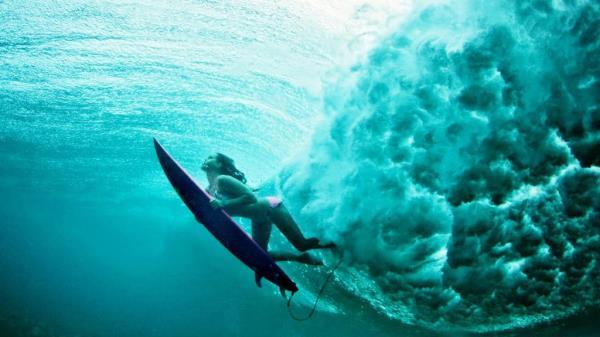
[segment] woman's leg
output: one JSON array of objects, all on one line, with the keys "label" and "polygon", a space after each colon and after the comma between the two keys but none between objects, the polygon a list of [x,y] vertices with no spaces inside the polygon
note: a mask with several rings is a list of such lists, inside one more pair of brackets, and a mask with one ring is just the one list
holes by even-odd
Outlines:
[{"label": "woman's leg", "polygon": [[257,244],[266,251],[268,251],[268,242],[269,242],[272,229],[272,222],[267,218],[261,218],[259,219],[252,219],[251,226],[252,233],[252,237]]},{"label": "woman's leg", "polygon": [[298,250],[303,252],[310,249],[321,248],[334,248],[335,244],[322,245],[317,238],[305,238],[298,225],[291,216],[286,207],[282,203],[275,208],[273,208],[270,217],[272,221],[284,235],[294,246]]},{"label": "woman's leg", "polygon": [[279,251],[268,251],[275,261],[291,261],[298,262],[310,265],[323,265],[322,261],[310,255],[306,252],[300,253],[301,254],[291,252]]},{"label": "woman's leg", "polygon": [[268,250],[268,245],[272,228],[272,222],[268,219],[252,219],[252,237],[257,244],[271,255],[275,261],[293,261],[313,265],[320,265],[324,264],[320,260],[315,258],[307,253],[303,253],[299,254],[291,252],[277,251]]}]

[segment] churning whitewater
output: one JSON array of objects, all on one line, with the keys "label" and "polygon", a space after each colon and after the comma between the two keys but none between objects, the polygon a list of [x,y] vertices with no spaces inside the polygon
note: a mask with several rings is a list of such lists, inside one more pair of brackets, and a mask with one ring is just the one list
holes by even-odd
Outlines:
[{"label": "churning whitewater", "polygon": [[325,86],[325,121],[316,132],[309,151],[279,174],[279,188],[302,217],[302,223],[314,224],[320,234],[340,243],[349,260],[339,285],[383,314],[403,322],[442,329],[496,330],[525,326],[570,315],[599,303],[600,205],[600,42],[600,10],[597,2],[483,1],[451,1],[420,7],[353,67],[340,70],[336,79]]}]

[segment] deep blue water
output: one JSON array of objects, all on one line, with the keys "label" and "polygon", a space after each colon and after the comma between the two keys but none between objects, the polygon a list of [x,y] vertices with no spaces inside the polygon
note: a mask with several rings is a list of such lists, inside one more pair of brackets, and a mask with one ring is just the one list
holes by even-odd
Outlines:
[{"label": "deep blue water", "polygon": [[[600,5],[594,1],[480,1],[378,2],[160,1],[0,1],[0,332],[12,336],[597,336],[600,284]],[[261,195],[279,194],[306,233],[337,242],[345,259],[321,298],[315,318],[303,323],[293,321],[274,286],[256,288],[252,274],[197,223],[167,182],[153,153],[152,137],[156,137],[203,184],[207,183],[199,167],[206,155],[219,151],[232,156]],[[328,269],[289,264],[281,264],[303,289],[294,299],[294,311],[306,313]],[[289,250],[289,244],[275,232],[272,246]],[[318,253],[331,266],[334,256]]]}]

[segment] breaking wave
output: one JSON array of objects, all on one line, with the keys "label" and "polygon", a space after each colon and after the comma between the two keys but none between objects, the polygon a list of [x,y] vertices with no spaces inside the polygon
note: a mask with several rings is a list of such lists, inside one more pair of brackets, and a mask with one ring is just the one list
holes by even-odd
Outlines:
[{"label": "breaking wave", "polygon": [[301,221],[312,226],[312,231],[340,243],[346,263],[341,268],[338,286],[389,318],[406,323],[448,330],[492,331],[527,326],[564,317],[599,303],[600,207],[600,81],[600,8],[595,1],[460,1],[452,3],[435,3],[415,9],[411,16],[351,67],[339,70],[324,87],[324,119],[314,134],[310,148],[279,173],[277,186]]}]

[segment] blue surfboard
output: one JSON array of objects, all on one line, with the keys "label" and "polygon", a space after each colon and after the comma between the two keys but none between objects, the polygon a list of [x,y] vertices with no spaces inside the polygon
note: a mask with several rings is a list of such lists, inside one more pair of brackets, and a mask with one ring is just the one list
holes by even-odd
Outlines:
[{"label": "blue surfboard", "polygon": [[279,287],[283,295],[286,289],[293,293],[298,290],[297,286],[275,262],[272,257],[255,242],[223,209],[214,209],[210,206],[210,202],[213,198],[203,189],[194,180],[162,146],[155,138],[154,144],[159,161],[168,179],[178,194],[200,223],[204,225],[213,236],[227,249],[235,256],[255,272],[255,280],[259,288],[261,279],[265,278]]}]

